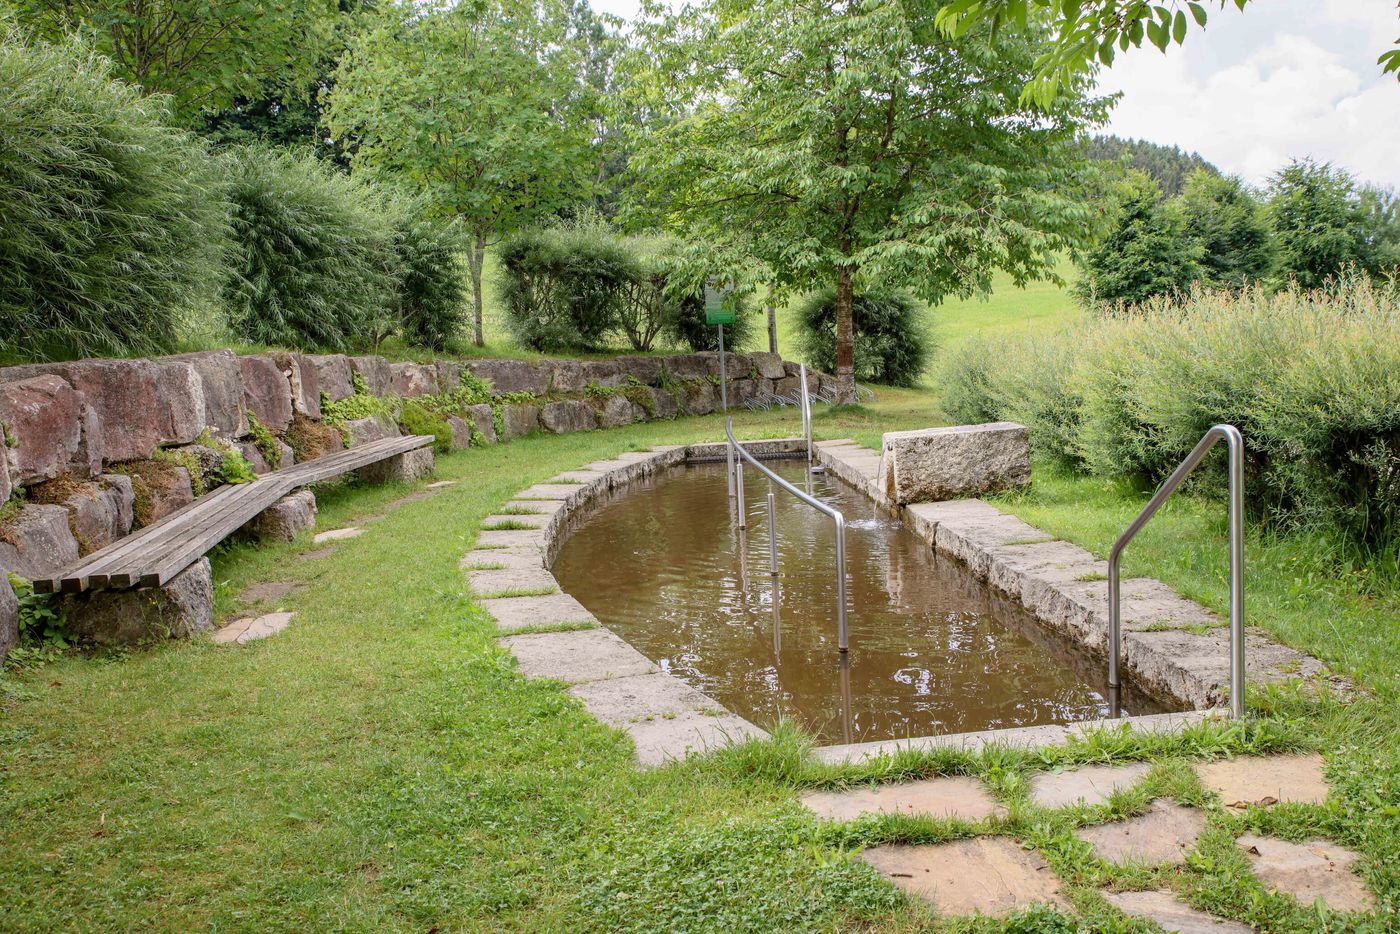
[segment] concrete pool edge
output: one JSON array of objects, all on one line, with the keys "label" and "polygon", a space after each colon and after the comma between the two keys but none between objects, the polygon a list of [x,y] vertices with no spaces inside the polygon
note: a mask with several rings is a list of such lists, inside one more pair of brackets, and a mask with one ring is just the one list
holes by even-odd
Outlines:
[{"label": "concrete pool edge", "polygon": [[[554,599],[539,593],[490,598],[491,605],[525,611],[500,616],[524,621],[502,626],[501,643],[512,651],[526,677],[563,680],[594,717],[632,736],[641,766],[653,766],[766,733],[672,675],[660,671],[653,662],[576,604],[569,606],[556,582]],[[1174,730],[1216,716],[1228,678],[1227,640],[1216,617],[1154,580],[1125,581],[1125,671],[1139,684],[1195,709],[1180,713],[819,747],[814,756],[825,762],[856,761],[905,749],[976,748],[998,743],[1033,748],[1063,744],[1095,728],[1124,724],[1134,730]],[[909,505],[898,511],[903,521],[936,552],[956,558],[995,589],[1021,602],[1044,626],[1070,638],[1079,649],[1101,657],[1106,636],[1106,593],[1101,611],[1093,594],[1105,588],[1094,556],[1003,513],[980,499]],[[548,517],[536,527],[481,532],[475,550],[463,558],[463,567],[482,577],[517,565],[546,573],[570,531],[570,522],[598,497],[664,468],[725,456],[721,442],[657,447],[595,462],[519,492],[510,502],[513,516],[528,508]],[[887,509],[878,486],[879,454],[847,440],[816,444],[816,456],[832,473]],[[1322,676],[1323,664],[1251,631],[1249,642],[1251,681]],[[743,442],[758,457],[790,456],[806,450],[802,438]]]}]

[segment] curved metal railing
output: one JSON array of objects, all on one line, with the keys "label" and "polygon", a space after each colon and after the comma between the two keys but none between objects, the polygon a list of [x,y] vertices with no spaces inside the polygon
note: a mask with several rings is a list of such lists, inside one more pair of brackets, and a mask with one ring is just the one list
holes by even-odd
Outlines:
[{"label": "curved metal railing", "polygon": [[1111,549],[1108,567],[1109,613],[1108,679],[1110,688],[1116,693],[1120,689],[1121,623],[1120,563],[1123,551],[1219,440],[1225,440],[1228,448],[1229,585],[1229,615],[1231,638],[1230,706],[1232,718],[1243,717],[1245,694],[1244,570],[1244,490],[1243,469],[1244,447],[1242,436],[1234,425],[1218,424],[1210,429],[1154,495],[1138,516],[1119,537]]}]

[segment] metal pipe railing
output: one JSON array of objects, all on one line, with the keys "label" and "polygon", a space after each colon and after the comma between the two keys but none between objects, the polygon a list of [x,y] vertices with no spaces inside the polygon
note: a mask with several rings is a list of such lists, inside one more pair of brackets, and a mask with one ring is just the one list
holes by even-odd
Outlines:
[{"label": "metal pipe railing", "polygon": [[803,436],[805,441],[807,462],[810,468],[813,458],[812,428],[810,400],[807,382],[807,376],[805,364],[799,364],[800,374],[800,401]]},{"label": "metal pipe railing", "polygon": [[1230,703],[1232,718],[1243,717],[1245,694],[1244,569],[1244,481],[1243,472],[1244,444],[1240,432],[1233,425],[1219,424],[1211,428],[1154,495],[1138,516],[1119,537],[1111,549],[1108,568],[1109,612],[1108,679],[1110,688],[1116,692],[1120,689],[1121,629],[1120,561],[1123,551],[1219,440],[1225,439],[1228,449],[1229,589],[1229,613],[1231,646]]},{"label": "metal pipe railing", "polygon": [[[734,460],[734,483],[737,493],[737,510],[740,528],[744,527],[743,465],[746,460],[773,484],[792,494],[800,501],[833,519],[835,526],[836,550],[836,576],[838,647],[843,654],[849,649],[847,619],[845,526],[845,519],[840,511],[799,489],[766,467],[739,444],[732,431],[732,417],[726,417],[725,429],[730,453]],[[770,541],[776,542],[776,522],[774,510],[769,509]]]}]

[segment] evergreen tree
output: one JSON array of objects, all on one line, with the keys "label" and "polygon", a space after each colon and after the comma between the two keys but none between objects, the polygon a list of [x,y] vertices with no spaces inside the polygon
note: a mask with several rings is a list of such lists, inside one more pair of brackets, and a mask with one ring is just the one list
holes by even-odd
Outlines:
[{"label": "evergreen tree", "polygon": [[1294,278],[1304,288],[1316,288],[1349,264],[1365,265],[1366,219],[1354,181],[1349,173],[1330,164],[1304,159],[1294,161],[1274,176],[1270,184],[1269,213],[1278,249],[1280,276]]},{"label": "evergreen tree", "polygon": [[1141,173],[1132,173],[1120,188],[1107,234],[1082,259],[1083,275],[1076,287],[1078,296],[1088,304],[1113,303],[1134,304],[1155,296],[1187,289],[1199,273],[1199,245],[1186,235],[1184,222],[1180,214],[1164,203],[1157,183]]},{"label": "evergreen tree", "polygon": [[1213,287],[1235,287],[1264,278],[1272,268],[1274,251],[1271,232],[1263,207],[1237,177],[1215,175],[1198,169],[1190,177],[1181,196],[1173,204],[1183,218],[1185,233],[1200,245],[1200,278],[1203,283]]}]

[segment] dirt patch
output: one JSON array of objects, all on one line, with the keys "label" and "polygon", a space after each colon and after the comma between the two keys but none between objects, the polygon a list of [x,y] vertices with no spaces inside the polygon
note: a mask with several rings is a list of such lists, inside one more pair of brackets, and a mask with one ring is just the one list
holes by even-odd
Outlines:
[{"label": "dirt patch", "polygon": [[82,495],[91,499],[97,497],[93,485],[80,479],[68,472],[55,478],[33,486],[27,490],[26,499],[28,503],[52,505],[63,505],[75,495]]},{"label": "dirt patch", "polygon": [[298,412],[285,434],[285,441],[292,449],[298,463],[303,463],[343,449],[344,445],[340,433],[334,428],[322,422],[310,419]]}]

